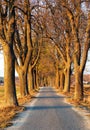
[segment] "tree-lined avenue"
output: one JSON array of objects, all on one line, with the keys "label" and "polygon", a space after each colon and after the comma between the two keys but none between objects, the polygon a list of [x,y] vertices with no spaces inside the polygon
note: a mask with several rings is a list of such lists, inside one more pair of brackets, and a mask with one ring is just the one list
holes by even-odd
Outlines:
[{"label": "tree-lined avenue", "polygon": [[[85,124],[83,118],[76,112],[72,109],[72,106],[64,102],[64,96],[60,96],[56,94],[58,93],[53,89],[55,88],[49,87],[42,87],[39,92],[39,95],[34,98],[37,98],[32,101],[36,100],[32,107],[32,105],[27,105],[26,107],[26,111],[24,112],[28,113],[27,119],[23,121],[22,116],[23,118],[23,114],[22,112],[21,117],[22,118],[18,117],[16,124],[14,120],[14,125],[6,129],[7,130],[87,130],[89,129],[85,128]],[[24,114],[25,116],[25,113]]]}]

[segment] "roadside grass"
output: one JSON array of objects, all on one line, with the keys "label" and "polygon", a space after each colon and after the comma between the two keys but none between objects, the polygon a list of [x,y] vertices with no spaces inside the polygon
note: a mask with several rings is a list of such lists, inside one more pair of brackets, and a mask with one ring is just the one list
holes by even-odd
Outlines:
[{"label": "roadside grass", "polygon": [[16,114],[23,111],[24,109],[24,107],[20,106],[22,107],[18,106],[20,107],[8,107],[1,109],[0,110],[0,128],[4,128],[11,125],[13,124],[9,121],[16,115]]},{"label": "roadside grass", "polygon": [[[71,82],[70,93],[66,93],[60,92],[58,93],[65,95],[66,97],[66,101],[78,108],[84,109],[82,108],[84,108],[89,111],[89,113],[87,115],[89,118],[90,116],[90,84],[84,84],[84,91],[83,89],[84,93],[84,99],[80,101],[74,100],[74,96],[75,82],[74,77],[71,77]],[[85,80],[90,82],[90,75],[84,75],[84,78]]]},{"label": "roadside grass", "polygon": [[31,91],[30,95],[24,96],[26,97],[20,98],[19,88],[21,88],[17,85],[16,89],[18,100],[19,106],[15,107],[12,107],[8,106],[10,107],[5,107],[4,94],[4,86],[0,86],[0,128],[4,128],[8,126],[12,125],[11,120],[12,119],[16,116],[15,115],[23,111],[24,111],[24,104],[30,102],[31,102],[33,96],[35,96],[38,91],[32,90],[34,91]]},{"label": "roadside grass", "polygon": [[67,100],[68,101],[73,104],[77,106],[81,106],[81,105],[90,109],[90,85],[84,85],[84,99],[80,101],[74,100],[74,86],[71,87],[71,92],[69,94],[65,94],[67,95],[67,98],[69,95],[69,99],[68,97]]},{"label": "roadside grass", "polygon": [[[65,97],[66,102],[73,105],[78,111],[86,111],[86,115],[88,118],[89,120],[90,118],[90,86],[89,84],[87,88],[87,85],[84,85],[84,98],[85,96],[84,100],[80,101],[74,100],[74,89],[73,85],[71,88],[71,92],[69,93],[64,93],[59,91],[58,93],[64,95]],[[88,90],[89,90],[89,91],[88,92]]]},{"label": "roadside grass", "polygon": [[[8,126],[12,125],[11,120],[11,119],[15,117],[15,115],[23,111],[24,111],[24,104],[29,102],[31,101],[33,96],[35,96],[38,91],[39,90],[35,90],[31,91],[30,95],[23,97],[25,98],[20,98],[20,93],[19,88],[20,90],[19,83],[17,80],[16,85],[16,90],[18,99],[19,105],[18,107],[5,107],[4,94],[4,88],[3,84],[1,87],[0,85],[0,128],[4,128]],[[71,89],[70,93],[65,93],[61,92],[58,90],[59,93],[65,95],[66,97],[67,102],[68,102],[74,105],[75,107],[80,108],[85,108],[89,110],[90,112],[90,84],[84,84],[84,99],[83,101],[79,101],[79,102],[74,100],[74,89],[75,87],[74,82],[75,82],[72,76],[71,83]],[[87,116],[90,117],[90,113],[88,113]],[[88,78],[89,77],[85,77],[87,81]]]}]

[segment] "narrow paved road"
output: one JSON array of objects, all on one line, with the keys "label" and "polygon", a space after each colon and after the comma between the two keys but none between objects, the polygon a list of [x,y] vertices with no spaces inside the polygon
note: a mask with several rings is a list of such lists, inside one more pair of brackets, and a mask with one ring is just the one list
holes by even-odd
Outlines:
[{"label": "narrow paved road", "polygon": [[[84,121],[82,117],[77,113],[73,110],[72,111],[72,106],[68,105],[69,104],[64,103],[64,97],[62,96],[58,96],[56,92],[53,88],[49,87],[44,87],[40,89],[40,93],[39,94],[33,101],[35,100],[35,103],[32,105],[28,106],[27,104],[26,109],[26,111],[24,112],[28,113],[28,114],[27,118],[23,122],[18,119],[18,122],[11,127],[7,128],[7,130],[87,130],[87,128],[85,128]],[[24,116],[27,114],[23,115]]]}]

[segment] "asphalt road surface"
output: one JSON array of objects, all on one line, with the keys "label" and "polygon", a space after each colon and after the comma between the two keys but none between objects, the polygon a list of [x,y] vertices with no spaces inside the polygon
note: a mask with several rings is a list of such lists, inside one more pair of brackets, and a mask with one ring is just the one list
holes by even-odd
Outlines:
[{"label": "asphalt road surface", "polygon": [[42,87],[40,90],[39,94],[35,98],[30,105],[26,105],[26,109],[19,117],[14,120],[14,125],[10,127],[6,128],[6,130],[88,130],[85,126],[84,119],[76,112],[72,109],[72,106],[64,102],[64,96],[59,96],[54,89],[55,88],[49,87]]}]

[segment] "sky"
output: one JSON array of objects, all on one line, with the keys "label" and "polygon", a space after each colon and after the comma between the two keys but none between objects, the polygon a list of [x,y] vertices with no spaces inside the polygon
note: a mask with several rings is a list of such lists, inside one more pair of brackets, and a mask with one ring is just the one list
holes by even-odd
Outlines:
[{"label": "sky", "polygon": [[88,56],[85,69],[84,73],[86,74],[90,74],[90,50],[88,53]]},{"label": "sky", "polygon": [[4,75],[4,63],[3,54],[0,54],[0,77],[3,77]]},{"label": "sky", "polygon": [[[0,53],[0,77],[4,77],[4,63],[3,54]],[[90,74],[90,51],[89,51],[86,65],[85,69],[84,74]],[[15,75],[17,76],[17,72]]]},{"label": "sky", "polygon": [[[3,54],[0,53],[0,77],[4,77],[4,59]],[[18,75],[16,71],[15,73],[16,77]]]}]

